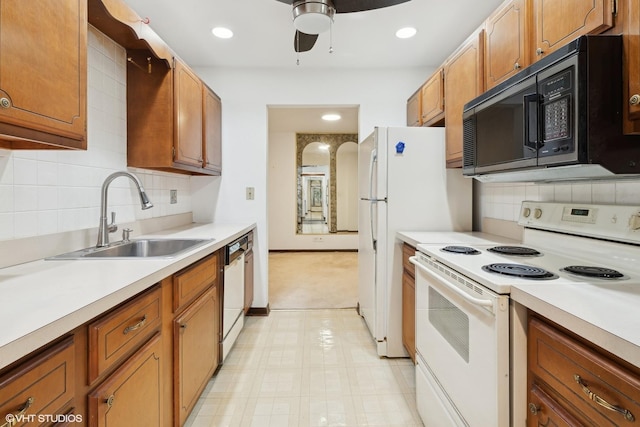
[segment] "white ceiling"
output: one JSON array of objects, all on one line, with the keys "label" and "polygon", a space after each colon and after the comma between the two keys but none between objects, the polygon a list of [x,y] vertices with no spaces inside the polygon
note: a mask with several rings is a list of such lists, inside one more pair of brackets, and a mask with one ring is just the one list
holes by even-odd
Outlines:
[{"label": "white ceiling", "polygon": [[[352,106],[322,106],[314,107],[304,106],[304,108],[297,106],[269,106],[268,112],[269,132],[324,133],[358,133],[358,107]],[[337,121],[325,121],[320,118],[324,113],[333,113],[340,114],[342,118]]]},{"label": "white ceiling", "polygon": [[[321,34],[312,51],[299,54],[300,68],[403,68],[408,67],[435,68],[467,38],[503,0],[412,0],[402,4],[386,8],[362,12],[336,14],[332,33],[334,53],[329,53],[329,33]],[[149,18],[151,27],[178,55],[192,67],[296,67],[297,56],[293,49],[294,32],[290,5],[274,0],[124,0],[143,18]],[[216,39],[210,32],[215,25],[229,27],[235,34],[233,38],[226,40]],[[418,31],[414,39],[398,40],[394,34],[398,28],[414,25]]]}]

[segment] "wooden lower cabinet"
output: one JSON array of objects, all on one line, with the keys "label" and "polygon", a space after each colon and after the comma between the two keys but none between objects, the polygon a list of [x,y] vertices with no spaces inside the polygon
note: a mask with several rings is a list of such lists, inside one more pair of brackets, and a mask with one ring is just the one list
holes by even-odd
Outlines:
[{"label": "wooden lower cabinet", "polygon": [[162,371],[161,338],[159,333],[154,336],[96,389],[88,395],[89,426],[96,427],[119,426],[161,426],[163,422],[163,408],[162,389],[164,385],[161,380]]},{"label": "wooden lower cabinet", "polygon": [[[0,426],[9,425],[53,425],[58,417],[70,412],[75,396],[74,388],[75,360],[74,337],[70,337],[55,345],[7,372],[0,377],[0,422]],[[9,424],[10,420],[15,420],[18,424]]]},{"label": "wooden lower cabinet", "polygon": [[416,345],[415,344],[415,269],[414,265],[410,263],[409,258],[415,255],[415,248],[405,243],[403,246],[403,263],[402,286],[402,341],[404,346],[415,364]]},{"label": "wooden lower cabinet", "polygon": [[209,380],[219,365],[219,312],[218,286],[213,286],[186,309],[174,321],[174,404],[176,421],[177,425],[182,425],[190,413]]},{"label": "wooden lower cabinet", "polygon": [[244,311],[245,315],[247,315],[252,305],[254,296],[254,257],[253,250],[249,249],[245,254],[245,263],[244,278],[245,282],[244,295]]},{"label": "wooden lower cabinet", "polygon": [[640,370],[614,358],[579,338],[540,318],[531,315],[528,330],[528,427],[553,425],[564,426],[626,426],[638,421],[640,414]]}]

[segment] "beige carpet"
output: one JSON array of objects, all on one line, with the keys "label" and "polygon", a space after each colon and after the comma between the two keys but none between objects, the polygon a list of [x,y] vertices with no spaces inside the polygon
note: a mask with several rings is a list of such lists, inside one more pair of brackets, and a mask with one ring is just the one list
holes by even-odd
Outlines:
[{"label": "beige carpet", "polygon": [[275,309],[312,309],[345,308],[355,307],[357,303],[358,285],[357,252],[271,252],[269,256],[269,292],[270,308]]}]

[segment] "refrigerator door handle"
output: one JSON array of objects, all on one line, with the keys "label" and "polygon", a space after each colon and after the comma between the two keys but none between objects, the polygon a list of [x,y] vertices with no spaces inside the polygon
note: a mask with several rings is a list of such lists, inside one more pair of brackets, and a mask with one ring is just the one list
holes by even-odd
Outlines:
[{"label": "refrigerator door handle", "polygon": [[373,188],[374,168],[374,164],[377,160],[377,151],[378,150],[374,149],[371,151],[369,167],[369,198],[370,200],[374,200]]},{"label": "refrigerator door handle", "polygon": [[377,201],[370,201],[369,205],[370,209],[370,227],[371,235],[372,247],[375,253],[377,250],[377,240],[375,235],[374,234],[374,208],[376,208]]}]

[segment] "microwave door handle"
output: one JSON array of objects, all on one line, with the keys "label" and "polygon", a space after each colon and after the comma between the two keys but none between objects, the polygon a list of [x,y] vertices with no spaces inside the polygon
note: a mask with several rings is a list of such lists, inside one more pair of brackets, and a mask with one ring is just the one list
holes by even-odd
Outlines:
[{"label": "microwave door handle", "polygon": [[525,146],[528,147],[534,151],[538,150],[542,145],[539,140],[538,133],[538,120],[540,96],[536,93],[524,95],[524,104],[525,136]]}]

